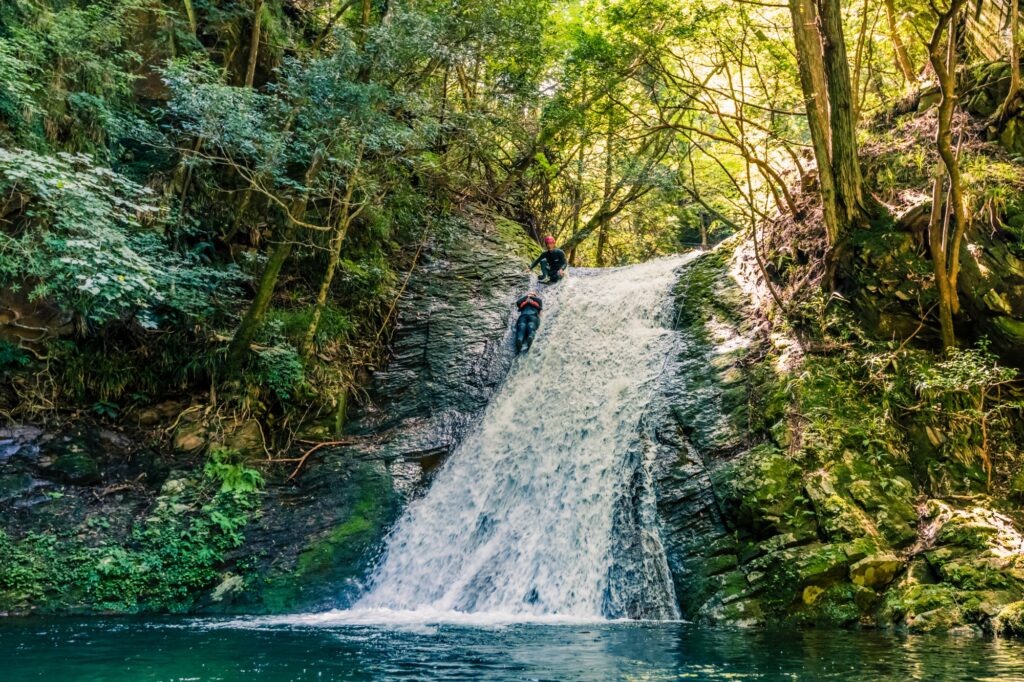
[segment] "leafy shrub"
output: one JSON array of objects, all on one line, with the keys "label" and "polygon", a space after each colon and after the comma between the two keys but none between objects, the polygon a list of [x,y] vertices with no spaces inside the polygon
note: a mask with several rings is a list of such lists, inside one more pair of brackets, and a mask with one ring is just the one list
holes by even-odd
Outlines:
[{"label": "leafy shrub", "polygon": [[219,269],[203,265],[196,256],[171,250],[162,237],[160,212],[151,191],[110,170],[95,165],[88,155],[63,153],[46,157],[30,151],[0,149],[0,191],[22,204],[11,229],[0,233],[0,284],[17,289],[29,285],[31,299],[46,298],[96,324],[131,318],[147,328],[157,327],[167,312],[202,318],[211,313],[222,300],[234,294],[239,272],[233,267]]},{"label": "leafy shrub", "polygon": [[289,344],[281,342],[269,347],[260,349],[255,353],[254,376],[257,382],[271,391],[283,402],[290,400],[294,393],[305,381],[305,374],[302,361],[297,351]]},{"label": "leafy shrub", "polygon": [[27,352],[15,345],[0,339],[0,374],[13,370],[24,368],[30,363],[30,357]]},{"label": "leafy shrub", "polygon": [[998,358],[988,350],[988,342],[984,339],[976,348],[953,349],[939,362],[918,366],[915,373],[915,387],[921,403],[915,408],[920,410],[945,452],[968,465],[977,459],[981,460],[990,482],[992,473],[992,451],[1007,449],[1011,444],[1006,440],[1013,427],[1012,417],[1024,410],[1024,402],[1002,399],[1000,388],[1017,380],[1018,371],[998,364]]},{"label": "leafy shrub", "polygon": [[264,479],[258,470],[246,467],[239,457],[239,453],[223,448],[215,448],[211,451],[209,459],[204,467],[204,476],[221,482],[220,493],[232,494],[237,493],[252,493],[262,488],[264,484]]},{"label": "leafy shrub", "polygon": [[[355,330],[355,324],[350,313],[336,306],[328,304],[323,307],[317,330],[316,340],[319,345],[323,345],[332,341],[343,341],[348,340]],[[307,307],[297,310],[274,310],[268,313],[268,325],[272,326],[276,325],[282,336],[294,344],[302,343],[304,339],[312,317],[312,307]]]}]

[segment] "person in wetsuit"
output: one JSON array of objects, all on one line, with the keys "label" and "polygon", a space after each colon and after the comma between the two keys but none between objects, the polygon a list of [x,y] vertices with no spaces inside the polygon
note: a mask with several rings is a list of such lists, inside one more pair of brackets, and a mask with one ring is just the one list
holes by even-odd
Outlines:
[{"label": "person in wetsuit", "polygon": [[543,306],[542,300],[535,292],[531,291],[514,302],[520,313],[516,323],[515,340],[517,354],[524,350],[528,350],[532,344],[534,336],[540,322],[540,317]]},{"label": "person in wetsuit", "polygon": [[541,265],[542,275],[538,281],[552,284],[560,280],[565,275],[565,271],[568,265],[565,253],[560,249],[555,248],[555,239],[549,235],[544,238],[545,246],[546,250],[531,263],[530,268],[531,270],[539,264]]}]

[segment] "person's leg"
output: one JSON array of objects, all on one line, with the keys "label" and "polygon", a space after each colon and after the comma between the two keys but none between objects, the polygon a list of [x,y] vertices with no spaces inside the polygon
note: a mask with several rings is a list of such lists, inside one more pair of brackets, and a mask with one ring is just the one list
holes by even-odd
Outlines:
[{"label": "person's leg", "polygon": [[521,314],[516,322],[515,337],[515,345],[517,353],[521,351],[523,346],[525,337],[527,333],[528,323],[527,319],[529,316]]},{"label": "person's leg", "polygon": [[524,339],[524,345],[528,350],[532,345],[535,333],[539,325],[539,315],[528,315],[526,325],[528,329]]},{"label": "person's leg", "polygon": [[551,273],[549,271],[549,265],[546,259],[542,259],[540,262],[541,270],[542,272],[541,279],[545,279],[551,277]]}]

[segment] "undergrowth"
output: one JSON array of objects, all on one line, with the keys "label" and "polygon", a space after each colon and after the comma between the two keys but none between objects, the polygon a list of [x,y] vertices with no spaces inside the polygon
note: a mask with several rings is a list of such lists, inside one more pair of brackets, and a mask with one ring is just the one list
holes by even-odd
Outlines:
[{"label": "undergrowth", "polygon": [[0,531],[0,611],[16,611],[30,607],[42,611],[80,607],[101,611],[134,612],[146,611],[183,612],[192,608],[200,594],[220,582],[230,552],[243,544],[245,526],[260,512],[259,495],[264,482],[261,473],[248,467],[230,450],[213,450],[200,477],[169,480],[146,517],[137,521],[127,542],[119,545],[102,539],[91,545],[80,539],[91,530],[102,530],[110,524],[103,517],[92,516],[83,527],[57,532],[37,530],[16,538]]}]

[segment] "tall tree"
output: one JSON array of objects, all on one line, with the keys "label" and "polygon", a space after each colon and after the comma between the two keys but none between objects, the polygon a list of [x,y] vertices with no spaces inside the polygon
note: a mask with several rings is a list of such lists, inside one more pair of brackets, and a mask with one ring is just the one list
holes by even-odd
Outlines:
[{"label": "tall tree", "polygon": [[831,246],[833,263],[849,230],[868,221],[871,208],[864,192],[856,136],[855,105],[843,31],[842,12],[839,0],[789,0],[802,89],[819,175],[827,235]]},{"label": "tall tree", "polygon": [[958,159],[952,143],[953,114],[956,101],[957,32],[956,28],[957,18],[965,0],[952,0],[947,10],[940,13],[929,43],[929,61],[939,81],[941,97],[937,110],[936,145],[941,160],[933,181],[932,206],[929,223],[929,243],[938,298],[938,310],[943,348],[949,349],[957,345],[952,316],[959,311],[957,288],[960,248],[968,226],[968,218],[964,203],[962,182]]},{"label": "tall tree", "polygon": [[998,133],[1010,118],[1020,111],[1021,107],[1020,99],[1022,95],[1021,84],[1021,42],[1019,22],[1019,0],[1010,0],[1010,17],[1009,25],[1010,41],[1008,53],[1010,68],[1010,81],[1007,94],[988,124]]},{"label": "tall tree", "polygon": [[898,65],[903,75],[906,86],[910,86],[917,82],[917,74],[904,42],[899,28],[894,0],[884,0],[884,4],[890,40],[891,40]]}]

